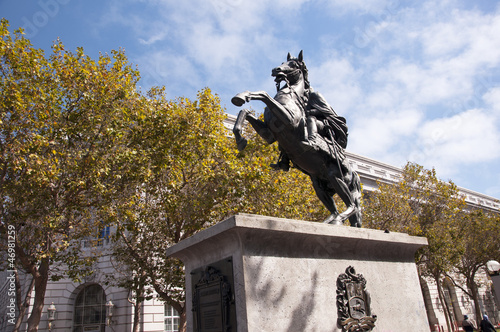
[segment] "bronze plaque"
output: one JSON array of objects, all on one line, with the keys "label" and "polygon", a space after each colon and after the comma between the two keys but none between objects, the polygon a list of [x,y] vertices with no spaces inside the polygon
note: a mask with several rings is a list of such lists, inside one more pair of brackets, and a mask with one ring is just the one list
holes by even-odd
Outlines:
[{"label": "bronze plaque", "polygon": [[193,314],[195,331],[200,332],[227,332],[236,331],[236,317],[234,301],[234,294],[232,264],[231,258],[229,258],[192,271],[193,307]]}]

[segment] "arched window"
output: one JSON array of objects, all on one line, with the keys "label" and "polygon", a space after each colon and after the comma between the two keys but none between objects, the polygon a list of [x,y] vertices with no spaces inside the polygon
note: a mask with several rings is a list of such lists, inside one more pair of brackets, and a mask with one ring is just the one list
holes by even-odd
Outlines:
[{"label": "arched window", "polygon": [[447,303],[451,318],[454,324],[460,323],[463,317],[459,304],[453,283],[449,279],[445,279],[443,285],[443,291],[446,303]]},{"label": "arched window", "polygon": [[432,327],[437,324],[438,324],[438,320],[436,317],[433,306],[432,302],[432,298],[430,292],[427,282],[424,279],[420,278],[420,283],[426,309],[427,315],[429,322],[430,326]]},{"label": "arched window", "polygon": [[75,300],[73,324],[73,332],[104,332],[105,330],[106,309],[105,305],[106,299],[105,293],[102,287],[96,284],[92,284],[85,287],[79,292]]}]

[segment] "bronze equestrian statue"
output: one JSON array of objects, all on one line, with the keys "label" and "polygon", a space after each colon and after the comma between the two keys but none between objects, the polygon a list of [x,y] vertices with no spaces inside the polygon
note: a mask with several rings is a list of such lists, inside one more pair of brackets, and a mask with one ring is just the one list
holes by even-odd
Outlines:
[{"label": "bronze equestrian statue", "polygon": [[[247,143],[241,134],[245,119],[268,144],[278,142],[281,153],[278,163],[271,166],[288,171],[290,160],[297,169],[310,176],[317,196],[332,214],[323,222],[333,224],[343,224],[344,220],[349,219],[351,226],[360,227],[362,223],[360,202],[361,196],[360,180],[358,174],[350,168],[345,156],[344,149],[347,144],[347,128],[344,118],[338,116],[322,95],[314,91],[309,84],[307,71],[302,51],[296,59],[288,54],[287,61],[272,70],[272,75],[276,79],[277,93],[273,99],[264,91],[252,92],[248,91],[237,94],[231,101],[234,105],[239,106],[252,100],[259,100],[266,104],[263,122],[244,109],[239,112],[233,131],[240,151],[244,149]],[[339,213],[333,199],[335,192],[340,197],[347,207],[344,212]]]}]

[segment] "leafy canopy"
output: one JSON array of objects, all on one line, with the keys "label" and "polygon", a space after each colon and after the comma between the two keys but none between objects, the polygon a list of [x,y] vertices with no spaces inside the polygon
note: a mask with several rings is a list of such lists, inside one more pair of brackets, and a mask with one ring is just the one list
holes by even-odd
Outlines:
[{"label": "leafy canopy", "polygon": [[64,262],[69,266],[69,274],[76,277],[74,273],[83,261],[79,259],[80,244],[78,240],[89,235],[96,235],[101,225],[98,217],[104,201],[112,199],[113,189],[108,186],[109,178],[120,175],[114,172],[117,167],[115,157],[127,149],[120,139],[128,131],[129,101],[136,96],[135,86],[140,74],[129,65],[123,51],[113,51],[111,56],[101,54],[96,62],[80,48],[74,53],[65,49],[60,40],[54,43],[51,53],[47,58],[42,50],[33,48],[29,40],[24,38],[20,29],[10,34],[7,21],[2,19],[0,27],[0,135],[0,191],[1,195],[0,216],[0,230],[4,234],[8,225],[16,227],[16,250],[21,266],[27,270],[34,270],[40,260],[47,259],[49,263]]}]

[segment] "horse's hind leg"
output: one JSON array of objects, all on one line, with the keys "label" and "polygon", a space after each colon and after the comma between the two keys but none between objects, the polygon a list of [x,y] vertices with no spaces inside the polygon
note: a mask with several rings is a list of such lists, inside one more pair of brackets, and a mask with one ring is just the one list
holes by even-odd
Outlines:
[{"label": "horse's hind leg", "polygon": [[338,216],[339,214],[333,197],[333,193],[326,189],[324,185],[316,178],[311,177],[312,183],[315,190],[317,196],[324,205],[329,211],[332,214],[328,218],[324,220],[324,223],[332,224],[337,224],[341,225],[343,223],[338,221]]},{"label": "horse's hind leg", "polygon": [[341,165],[342,169],[340,169],[338,164],[332,164],[329,170],[329,183],[337,194],[346,205],[346,210],[337,215],[336,219],[331,222],[332,223],[338,224],[349,218],[351,222],[351,226],[358,226],[357,219],[354,219],[358,212],[360,211],[359,202],[353,194],[351,187],[352,183],[356,177],[358,181],[357,174],[352,172],[349,167],[343,164]]}]

